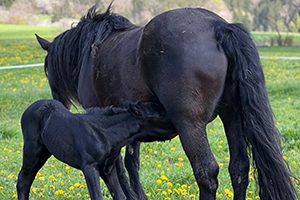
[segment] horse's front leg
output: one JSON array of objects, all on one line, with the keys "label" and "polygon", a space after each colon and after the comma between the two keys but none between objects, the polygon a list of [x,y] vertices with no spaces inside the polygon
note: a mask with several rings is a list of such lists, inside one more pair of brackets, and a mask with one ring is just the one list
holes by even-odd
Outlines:
[{"label": "horse's front leg", "polygon": [[131,144],[127,145],[126,149],[125,160],[125,165],[129,175],[130,183],[131,187],[137,195],[139,200],[145,200],[148,198],[147,197],[140,182],[139,175],[138,170],[139,172],[140,162],[139,158],[140,148],[140,142],[134,141]]}]

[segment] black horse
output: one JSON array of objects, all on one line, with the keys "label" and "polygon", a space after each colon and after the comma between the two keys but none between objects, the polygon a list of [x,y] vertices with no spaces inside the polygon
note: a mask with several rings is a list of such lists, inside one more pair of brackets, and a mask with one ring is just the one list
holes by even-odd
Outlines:
[{"label": "black horse", "polygon": [[245,199],[248,182],[249,162],[247,147],[252,150],[252,156],[257,173],[257,181],[260,187],[259,194],[261,199],[270,200],[297,199],[297,194],[291,179],[291,173],[287,164],[282,157],[280,144],[279,133],[274,124],[273,117],[265,86],[264,75],[257,50],[247,29],[241,24],[230,24],[209,10],[188,8],[172,10],[161,14],[152,19],[146,26],[140,27],[131,23],[128,19],[110,12],[110,8],[104,13],[97,12],[96,7],[92,7],[76,26],[57,36],[52,43],[37,37],[40,44],[48,53],[45,60],[45,68],[54,99],[61,101],[66,107],[70,107],[72,100],[78,102],[85,108],[96,106],[121,106],[122,99],[133,101],[150,101],[162,103],[176,131],[166,131],[170,125],[161,123],[154,127],[159,134],[149,134],[149,137],[139,138],[126,148],[125,165],[129,173],[131,185],[140,199],[146,199],[138,177],[139,157],[139,141],[149,141],[169,139],[178,133],[184,150],[191,163],[196,180],[200,188],[200,198],[207,200],[216,199],[218,165],[211,152],[207,138],[206,127],[218,114],[224,125],[230,151],[230,159],[229,170],[234,191],[234,200]]},{"label": "black horse", "polygon": [[23,161],[23,165],[18,177],[17,187],[18,197],[19,200],[29,199],[29,193],[31,185],[37,173],[51,155],[73,167],[82,170],[85,176],[91,199],[94,200],[102,199],[100,187],[99,175],[103,178],[114,199],[126,199],[121,189],[117,175],[113,170],[115,161],[120,153],[121,148],[142,134],[141,130],[147,131],[151,131],[152,126],[149,121],[163,120],[165,114],[156,103],[141,103],[129,104],[127,108],[115,108],[111,107],[102,109],[98,108],[91,108],[87,110],[86,114],[75,114],[71,113],[65,108],[63,104],[55,100],[41,100],[34,103],[26,109],[21,120],[24,142]]}]

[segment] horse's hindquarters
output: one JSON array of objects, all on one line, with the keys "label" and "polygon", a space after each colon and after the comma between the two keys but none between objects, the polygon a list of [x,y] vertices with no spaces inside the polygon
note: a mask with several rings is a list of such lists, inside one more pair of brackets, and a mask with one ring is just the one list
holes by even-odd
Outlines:
[{"label": "horse's hindquarters", "polygon": [[223,92],[227,70],[227,60],[222,50],[218,48],[217,44],[214,38],[213,22],[205,19],[203,13],[197,14],[200,10],[191,10],[191,12],[183,12],[179,9],[179,13],[168,13],[155,18],[146,26],[143,34],[139,51],[141,68],[144,77],[150,89],[156,94],[158,99],[164,106],[168,115],[178,132],[184,149],[192,165],[197,182],[201,189],[200,199],[214,199],[218,183],[217,179],[218,169],[218,165],[213,156],[210,149],[206,134],[206,126],[214,114],[218,103]]}]

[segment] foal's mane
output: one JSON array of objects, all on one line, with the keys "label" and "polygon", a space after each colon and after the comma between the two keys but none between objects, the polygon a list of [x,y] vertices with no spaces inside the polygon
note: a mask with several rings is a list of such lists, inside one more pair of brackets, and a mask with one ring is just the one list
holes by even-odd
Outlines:
[{"label": "foal's mane", "polygon": [[110,116],[127,111],[128,111],[128,108],[122,108],[110,106],[110,107],[101,108],[99,107],[95,107],[89,108],[85,110],[85,113],[89,115],[103,115]]},{"label": "foal's mane", "polygon": [[71,103],[71,100],[78,102],[77,92],[78,78],[82,66],[91,65],[91,58],[97,54],[98,48],[109,36],[117,32],[123,31],[130,28],[135,27],[129,20],[122,16],[115,14],[110,11],[111,5],[108,8],[104,14],[97,10],[97,4],[89,9],[87,13],[82,17],[76,26],[73,26],[68,30],[57,36],[51,44],[49,50],[48,49],[47,63],[44,68],[46,76],[51,76],[51,82],[56,93],[57,93],[64,97],[67,101]]}]

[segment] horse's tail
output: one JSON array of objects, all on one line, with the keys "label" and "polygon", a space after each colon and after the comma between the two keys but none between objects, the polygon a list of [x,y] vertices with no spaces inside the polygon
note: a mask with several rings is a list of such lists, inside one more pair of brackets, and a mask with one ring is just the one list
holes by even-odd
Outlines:
[{"label": "horse's tail", "polygon": [[258,176],[258,183],[260,187],[259,194],[261,199],[268,200],[295,200],[298,196],[291,179],[292,174],[287,164],[283,158],[280,145],[280,136],[278,131],[274,124],[273,115],[267,94],[263,72],[258,53],[254,43],[247,29],[242,24],[230,24],[223,22],[215,25],[215,38],[225,53],[228,60],[228,68],[226,84],[231,84],[231,94],[235,111],[241,115],[243,131],[246,135],[247,145],[251,148],[254,162],[254,166],[257,170]]}]

